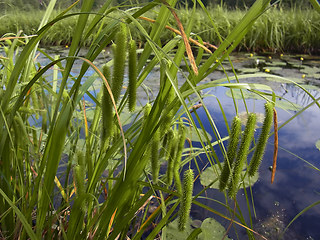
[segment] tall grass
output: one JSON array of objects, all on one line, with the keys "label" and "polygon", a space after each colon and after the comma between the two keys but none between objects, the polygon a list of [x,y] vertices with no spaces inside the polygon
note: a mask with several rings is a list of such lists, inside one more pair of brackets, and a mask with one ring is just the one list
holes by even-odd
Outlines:
[{"label": "tall grass", "polygon": [[[283,8],[281,6],[272,7],[265,13],[263,18],[257,19],[246,36],[240,43],[237,48],[238,51],[258,51],[281,52],[311,53],[318,54],[320,47],[320,38],[318,33],[320,28],[320,18],[315,9],[309,8],[306,9],[301,7]],[[16,12],[9,12],[1,18],[0,35],[10,32],[15,33],[19,30],[23,30],[24,34],[29,35],[34,34],[36,31],[44,12],[39,10],[35,11],[23,12],[17,10]],[[236,9],[231,10],[218,6],[206,8],[213,20],[222,38],[226,38],[227,36],[245,14],[245,10]],[[69,45],[72,40],[72,35],[77,19],[75,16],[59,22],[50,29],[48,34],[41,39],[42,45]],[[204,14],[202,9],[198,7],[194,15],[194,25],[192,33],[197,35],[214,45],[220,45],[220,40],[208,17]],[[179,15],[183,25],[187,24],[190,11],[187,6],[179,9]],[[143,46],[145,39],[142,33],[138,31],[132,31],[133,38]],[[173,35],[171,31],[167,30],[161,33],[161,41],[164,43],[169,41]],[[151,11],[143,15],[155,20],[159,9],[155,7],[154,11]],[[152,23],[142,20],[138,20],[145,29],[151,29]],[[117,18],[118,12],[110,15],[103,20],[106,25],[115,17]],[[170,18],[168,24],[177,28],[173,18]],[[94,40],[90,37],[84,42],[88,46]],[[56,10],[53,16],[58,13]],[[93,19],[93,16],[88,17]]]},{"label": "tall grass", "polygon": [[[269,0],[258,0],[248,11],[209,58],[203,59],[202,51],[198,52],[195,63],[184,76],[184,84],[178,89],[177,74],[187,52],[188,60],[193,63],[187,39],[193,29],[196,9],[191,10],[190,18],[180,31],[184,37],[174,36],[164,44],[160,44],[161,35],[173,11],[176,1],[171,0],[164,4],[152,2],[138,8],[120,9],[111,5],[112,1],[107,1],[95,14],[91,14],[94,0],[82,1],[80,12],[70,13],[73,5],[56,16],[27,39],[23,36],[0,38],[6,56],[1,57],[0,140],[0,236],[7,239],[127,239],[139,239],[150,228],[146,238],[151,239],[166,232],[166,226],[176,217],[179,205],[186,206],[188,212],[192,203],[217,214],[248,230],[249,237],[254,232],[246,223],[241,211],[235,212],[228,205],[221,203],[236,220],[198,202],[198,198],[207,188],[198,193],[192,193],[192,178],[188,176],[188,187],[181,187],[188,193],[183,195],[177,173],[198,163],[193,159],[196,155],[205,154],[215,171],[222,167],[213,145],[219,145],[225,154],[223,140],[199,93],[202,89],[219,86],[233,88],[263,90],[272,95],[272,89],[263,85],[224,83],[224,79],[202,84],[203,79],[217,68],[230,52],[234,50],[248,31],[251,25],[267,8]],[[115,50],[120,45],[117,38],[120,27],[124,31],[128,31],[121,40],[130,41],[134,32],[139,32],[147,42],[136,63],[138,87],[158,63],[161,67],[160,91],[154,100],[134,112],[134,121],[123,129],[122,118],[127,112],[128,93],[123,91],[119,98],[113,96],[114,79],[106,68],[100,69],[92,63],[106,46],[116,42]],[[50,63],[40,67],[31,60],[38,43],[53,31],[55,25],[74,17],[76,21],[67,58],[49,57]],[[207,134],[202,137],[188,108],[196,102],[201,101],[216,136],[215,142],[211,143]],[[151,160],[155,154],[149,143],[156,140],[158,146],[162,144],[158,152],[158,161],[175,161],[171,170],[168,166],[167,171],[174,171],[174,179],[169,181],[170,174],[153,170]],[[195,129],[202,146],[189,156],[189,149],[181,149],[184,138],[183,125],[187,125],[186,129]],[[159,5],[156,22],[148,32],[137,19]],[[95,71],[103,85],[96,95],[90,89],[96,79],[84,77],[89,68]],[[79,75],[71,75],[75,61],[83,61]],[[77,56],[88,39],[92,39],[85,57]],[[106,62],[107,67],[113,67],[112,75],[119,74],[114,60]],[[117,57],[126,58],[127,51],[115,51]],[[45,77],[51,67],[55,73],[53,79]],[[233,198],[237,207],[236,194],[239,186],[235,186]],[[198,96],[195,100],[189,99],[190,94]],[[108,123],[113,129],[105,132]],[[61,79],[57,78],[57,71],[61,71]],[[95,103],[92,107],[85,99]],[[105,26],[104,18],[110,21]],[[181,163],[177,158],[185,157]],[[195,169],[195,175],[202,174]],[[148,214],[149,206],[153,213]],[[173,138],[168,137],[173,131]],[[49,10],[45,17],[51,15]],[[268,101],[276,101],[274,97]]]}]

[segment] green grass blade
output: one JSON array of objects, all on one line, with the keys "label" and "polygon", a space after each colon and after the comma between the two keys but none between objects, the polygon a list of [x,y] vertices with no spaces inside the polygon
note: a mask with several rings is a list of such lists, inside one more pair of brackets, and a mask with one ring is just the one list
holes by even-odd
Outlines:
[{"label": "green grass blade", "polygon": [[27,220],[23,214],[14,204],[7,196],[3,191],[4,190],[0,189],[0,193],[4,199],[8,202],[11,207],[20,220],[30,238],[33,240],[35,240],[39,239],[33,231],[31,226],[29,224]]}]

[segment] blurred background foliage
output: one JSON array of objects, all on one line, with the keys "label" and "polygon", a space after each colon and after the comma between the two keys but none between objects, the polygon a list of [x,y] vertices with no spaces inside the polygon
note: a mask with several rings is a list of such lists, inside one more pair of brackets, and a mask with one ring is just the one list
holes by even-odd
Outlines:
[{"label": "blurred background foliage", "polygon": [[[27,11],[30,10],[45,9],[49,1],[50,0],[4,0],[0,2],[0,12],[5,12],[20,9],[18,10],[23,10]],[[226,7],[232,9],[237,8],[241,8],[241,9],[250,7],[256,0],[202,0],[205,6],[213,6],[218,5]],[[308,0],[282,0],[278,3],[283,7],[292,7],[307,8],[311,6]],[[151,0],[115,0],[113,4],[117,5],[121,4],[126,5],[131,5],[132,3],[137,4],[142,4],[146,2],[151,2]],[[70,5],[76,1],[74,0],[58,0],[56,6],[57,9],[64,8]],[[187,5],[192,6],[194,0],[179,0],[180,5]],[[94,8],[98,8],[102,6],[105,0],[96,0],[94,4]],[[274,0],[270,2],[273,3],[278,1]],[[77,4],[80,6],[82,4]]]}]

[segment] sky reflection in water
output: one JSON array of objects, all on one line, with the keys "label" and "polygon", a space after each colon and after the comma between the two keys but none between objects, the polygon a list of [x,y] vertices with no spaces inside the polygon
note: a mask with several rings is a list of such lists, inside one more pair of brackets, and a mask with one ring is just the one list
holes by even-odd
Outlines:
[{"label": "sky reflection in water", "polygon": [[[269,138],[269,144],[267,148],[265,156],[259,171],[260,177],[258,181],[252,188],[257,219],[254,222],[254,228],[269,239],[278,239],[280,233],[292,219],[297,214],[306,207],[315,202],[320,200],[320,172],[313,169],[307,164],[293,154],[297,155],[319,168],[320,168],[320,151],[315,147],[315,143],[320,137],[320,127],[319,123],[320,115],[320,110],[315,104],[279,130],[279,146],[277,170],[274,183],[270,184],[271,174],[268,168],[272,165],[273,147],[273,136]],[[290,227],[283,239],[320,239],[319,223],[320,221],[320,205],[317,205],[297,219]],[[304,106],[312,102],[308,96],[295,86],[285,84],[286,93],[278,83],[278,87],[272,86],[277,94],[297,104]],[[203,100],[216,123],[222,137],[227,136],[223,118],[218,103],[214,97],[208,97]],[[219,88],[210,89],[210,93],[215,95],[222,104],[226,115],[229,121],[236,115],[232,99],[225,95],[226,88],[218,87]],[[248,110],[255,112],[264,112],[263,105],[265,100],[259,100],[247,99]],[[278,114],[279,126],[289,119],[295,112],[277,108]],[[225,203],[224,198],[219,191],[210,189],[206,194],[207,197],[217,199]],[[243,191],[238,192],[238,199],[240,204],[243,208],[243,214],[248,214],[245,199],[243,195]],[[225,226],[228,227],[228,221],[217,218],[217,215],[206,213],[197,214],[198,209],[194,210],[195,217],[213,217],[223,221]],[[212,201],[203,201],[216,209],[226,212],[225,210],[216,204],[212,204]],[[204,124],[208,131],[214,136],[208,121],[204,120]],[[245,111],[242,101],[238,101],[239,108],[239,112]],[[207,119],[203,110],[198,110],[201,119]],[[311,90],[314,97],[319,95],[319,90]],[[223,159],[221,153],[218,159]],[[246,232],[239,227],[240,232]],[[256,138],[259,131],[257,129]]]}]

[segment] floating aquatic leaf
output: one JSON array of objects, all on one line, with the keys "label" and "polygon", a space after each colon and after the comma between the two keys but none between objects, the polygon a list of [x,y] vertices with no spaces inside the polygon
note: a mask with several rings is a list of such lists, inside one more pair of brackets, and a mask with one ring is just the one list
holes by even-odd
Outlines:
[{"label": "floating aquatic leaf", "polygon": [[320,72],[320,69],[316,67],[314,67],[304,66],[300,71],[307,74],[308,75],[312,75],[316,73]]},{"label": "floating aquatic leaf", "polygon": [[[224,227],[218,222],[215,219],[211,218],[207,218],[201,223],[202,222],[198,220],[192,221],[189,217],[188,223],[185,230],[182,232],[178,230],[178,219],[176,219],[172,222],[166,227],[166,239],[171,240],[176,240],[187,239],[193,230],[191,226],[193,222],[197,221],[197,228],[199,228],[200,227],[202,231],[196,239],[203,240],[222,239],[226,231]],[[227,237],[226,237],[225,239],[231,239]],[[201,228],[199,225],[201,224]]]},{"label": "floating aquatic leaf", "polygon": [[268,62],[267,65],[269,66],[280,67],[284,67],[288,64],[286,62],[280,61],[274,61],[272,62]]},{"label": "floating aquatic leaf", "polygon": [[285,110],[297,111],[301,109],[302,107],[301,105],[295,104],[295,103],[284,100],[278,100],[277,102],[276,100],[276,105],[274,105],[278,108],[281,108]]},{"label": "floating aquatic leaf", "polygon": [[315,144],[315,145],[318,149],[320,152],[320,138]]},{"label": "floating aquatic leaf", "polygon": [[271,71],[281,70],[284,68],[280,67],[272,66],[268,66],[264,68],[264,70],[268,70],[267,69]]},{"label": "floating aquatic leaf", "polygon": [[[215,182],[209,187],[215,189],[219,189],[219,177],[221,172],[219,168],[216,166],[213,167],[209,167],[204,170],[200,176],[200,181],[202,185],[206,186],[210,185],[214,180]],[[256,183],[259,177],[259,175],[257,172],[254,176],[249,178],[248,174],[247,173],[244,179],[244,185],[247,187],[254,185],[254,183]],[[241,172],[242,176],[242,180],[246,172],[245,170]],[[241,183],[240,188],[243,188],[243,184],[242,185]]]},{"label": "floating aquatic leaf", "polygon": [[[271,77],[267,77],[266,80],[275,82],[286,83],[293,83],[291,82],[292,81],[295,82],[296,83],[300,83],[304,82],[304,80],[300,78],[288,78],[288,80],[284,79],[283,78]],[[289,79],[290,80],[292,80],[290,82]]]},{"label": "floating aquatic leaf", "polygon": [[[278,100],[277,99],[275,107],[281,108],[285,110],[297,111],[301,109],[302,107],[302,106],[295,103],[284,100]],[[242,91],[245,99],[263,99],[257,94],[246,91]],[[233,97],[236,99],[242,99],[241,93],[239,89],[233,89]],[[226,95],[229,97],[232,97],[230,88],[226,91]],[[268,98],[271,100],[270,97],[265,96]]]},{"label": "floating aquatic leaf", "polygon": [[[241,93],[239,89],[233,89],[233,91],[232,89],[233,95],[231,94],[231,90],[229,88],[226,92],[226,94],[227,96],[232,98],[232,95],[235,99],[241,100],[242,98],[242,97]],[[246,99],[260,99],[262,98],[258,95],[254,93],[246,91],[247,90],[242,90],[243,96]]]},{"label": "floating aquatic leaf", "polygon": [[315,90],[320,91],[320,90],[319,86],[304,84],[299,85],[301,86],[307,90]]},{"label": "floating aquatic leaf", "polygon": [[174,240],[187,239],[190,234],[191,234],[192,230],[191,224],[191,220],[190,217],[187,221],[186,227],[184,231],[179,231],[178,228],[178,219],[176,219],[172,222],[166,227],[166,239],[169,240]]},{"label": "floating aquatic leaf", "polygon": [[238,70],[244,73],[253,73],[261,71],[257,68],[242,68]]},{"label": "floating aquatic leaf", "polygon": [[203,222],[201,226],[202,233],[199,234],[199,239],[205,240],[220,239],[231,239],[227,237],[224,238],[225,233],[226,231],[224,227],[218,222],[215,219],[211,218],[206,218]]}]

